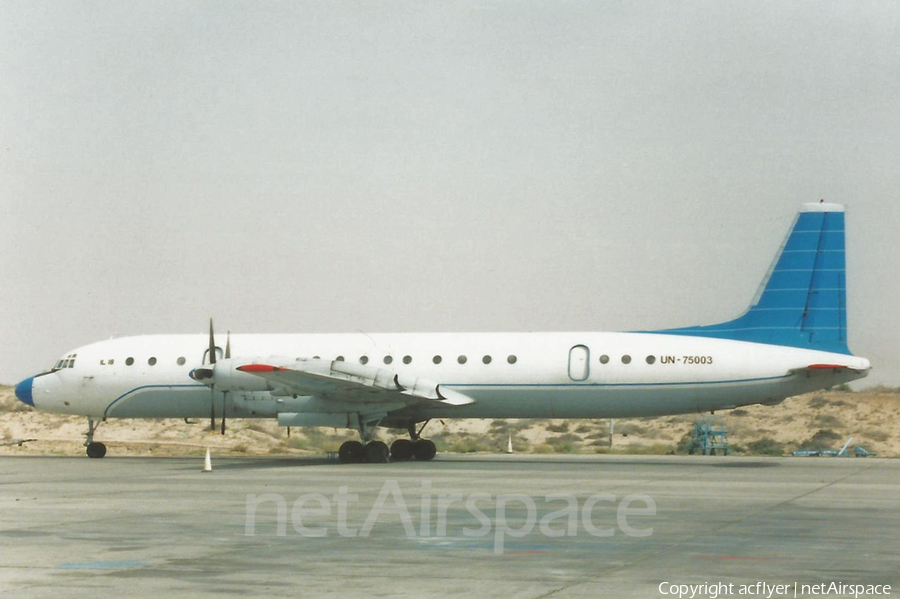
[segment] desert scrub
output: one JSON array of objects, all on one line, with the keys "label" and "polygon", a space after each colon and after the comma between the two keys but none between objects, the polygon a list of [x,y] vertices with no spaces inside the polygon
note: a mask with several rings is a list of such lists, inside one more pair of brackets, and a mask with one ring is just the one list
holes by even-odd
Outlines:
[{"label": "desert scrub", "polygon": [[559,433],[567,433],[571,427],[567,421],[564,421],[557,424],[552,423],[547,425],[546,429],[548,432]]},{"label": "desert scrub", "polygon": [[883,442],[888,440],[890,436],[887,432],[879,429],[874,429],[876,430],[871,430],[863,434],[862,436],[867,439],[878,442]]},{"label": "desert scrub", "polygon": [[783,455],[785,451],[784,444],[775,440],[770,437],[764,437],[748,443],[747,442],[746,449],[747,453],[754,455],[779,456]]},{"label": "desert scrub", "polygon": [[462,439],[458,441],[450,447],[450,451],[456,453],[492,452],[497,449],[488,444],[473,438],[469,438],[467,439]]},{"label": "desert scrub", "polygon": [[557,453],[574,453],[579,449],[581,440],[579,436],[569,433],[547,439],[547,444],[551,445]]},{"label": "desert scrub", "polygon": [[509,422],[505,420],[498,420],[491,421],[490,428],[490,432],[493,434],[507,434],[511,432],[512,428]]},{"label": "desert scrub", "polygon": [[300,437],[294,436],[296,437],[287,438],[283,440],[281,444],[283,448],[302,450],[306,450],[310,449],[310,443],[306,438]]},{"label": "desert scrub", "polygon": [[664,455],[675,452],[675,445],[660,443],[653,443],[648,445],[640,444],[630,444],[625,447],[624,453],[639,455]]},{"label": "desert scrub", "polygon": [[895,394],[900,393],[900,387],[890,387],[882,384],[874,386],[865,390],[867,392],[877,394]]},{"label": "desert scrub", "polygon": [[244,429],[248,431],[256,432],[268,435],[279,438],[280,434],[278,430],[273,431],[264,423],[256,421],[250,421],[245,425]]},{"label": "desert scrub", "polygon": [[818,427],[831,428],[842,428],[843,424],[841,420],[830,414],[817,414],[813,419],[813,424]]},{"label": "desert scrub", "polygon": [[821,408],[827,405],[828,401],[824,397],[820,395],[816,395],[811,398],[808,403],[809,407],[816,409]]},{"label": "desert scrub", "polygon": [[829,449],[831,445],[842,440],[844,438],[838,433],[829,429],[820,429],[809,439],[802,444],[802,447],[806,449]]},{"label": "desert scrub", "polygon": [[639,424],[624,422],[622,423],[615,423],[614,432],[623,436],[634,435],[642,435],[648,432],[648,428]]},{"label": "desert scrub", "polygon": [[677,453],[687,454],[689,450],[693,443],[693,436],[692,431],[688,431],[681,438],[676,445],[675,449]]}]

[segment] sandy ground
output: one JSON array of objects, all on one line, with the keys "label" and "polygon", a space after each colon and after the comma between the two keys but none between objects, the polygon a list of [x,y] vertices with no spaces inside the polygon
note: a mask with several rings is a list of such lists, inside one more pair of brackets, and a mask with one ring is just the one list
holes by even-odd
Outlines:
[{"label": "sandy ground", "polygon": [[[884,389],[865,392],[822,392],[790,398],[778,406],[754,406],[716,413],[714,427],[728,429],[731,453],[753,455],[782,455],[796,449],[839,449],[850,435],[854,437],[851,449],[858,444],[885,457],[900,457],[900,392]],[[610,448],[609,420],[458,420],[429,423],[423,435],[435,441],[440,451],[469,452],[504,452],[511,439],[515,452],[556,453],[685,453],[687,439],[698,414],[656,418],[616,420]],[[293,428],[290,437],[271,420],[230,420],[226,436],[210,433],[207,421],[163,420],[111,420],[100,426],[95,438],[106,443],[112,455],[200,455],[208,447],[217,454],[318,454],[335,450],[346,439],[357,438],[354,432],[323,428]],[[86,419],[43,413],[17,402],[10,387],[0,388],[0,454],[24,455],[31,454],[82,455]],[[387,442],[404,435],[401,431],[380,429],[380,437]]]}]

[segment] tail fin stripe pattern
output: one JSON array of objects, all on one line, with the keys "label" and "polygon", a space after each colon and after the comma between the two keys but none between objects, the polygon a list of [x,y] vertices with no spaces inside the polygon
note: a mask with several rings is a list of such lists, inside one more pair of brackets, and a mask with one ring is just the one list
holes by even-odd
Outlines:
[{"label": "tail fin stripe pattern", "polygon": [[671,334],[714,337],[813,349],[850,355],[846,340],[845,241],[845,223],[843,206],[831,204],[807,204],[800,213],[765,280],[755,301],[744,314],[734,320],[714,325],[656,331]]}]

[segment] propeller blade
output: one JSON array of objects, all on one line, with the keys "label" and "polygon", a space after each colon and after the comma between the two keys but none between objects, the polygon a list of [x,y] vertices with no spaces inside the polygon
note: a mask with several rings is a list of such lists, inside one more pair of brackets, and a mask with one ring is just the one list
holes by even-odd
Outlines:
[{"label": "propeller blade", "polygon": [[224,437],[226,430],[226,423],[227,401],[227,392],[223,392],[223,410],[221,422],[221,433]]},{"label": "propeller blade", "polygon": [[213,323],[212,317],[210,317],[209,334],[209,350],[208,357],[210,365],[216,363],[216,350],[214,338]]},{"label": "propeller blade", "polygon": [[210,405],[211,403],[210,422],[210,432],[216,432],[215,409],[214,394],[214,390],[211,386],[211,400]]},{"label": "propeller blade", "polygon": [[[209,343],[208,356],[209,364],[214,365],[216,362],[216,352],[214,336],[213,319],[214,318],[210,317],[209,328]],[[211,396],[210,405],[211,409],[210,414],[210,428],[211,432],[216,432],[215,411],[215,396],[214,385],[210,384]]]},{"label": "propeller blade", "polygon": [[226,360],[231,358],[230,337],[230,331],[231,330],[227,331],[227,336],[226,343],[225,352],[224,356]]}]

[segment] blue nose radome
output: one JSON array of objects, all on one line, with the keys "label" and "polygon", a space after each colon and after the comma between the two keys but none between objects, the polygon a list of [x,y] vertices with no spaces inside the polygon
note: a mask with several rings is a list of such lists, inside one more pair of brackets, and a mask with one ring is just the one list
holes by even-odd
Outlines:
[{"label": "blue nose radome", "polygon": [[29,377],[15,386],[15,396],[22,402],[33,407],[34,406],[32,391],[34,377]]}]

